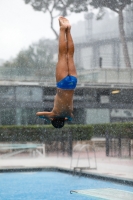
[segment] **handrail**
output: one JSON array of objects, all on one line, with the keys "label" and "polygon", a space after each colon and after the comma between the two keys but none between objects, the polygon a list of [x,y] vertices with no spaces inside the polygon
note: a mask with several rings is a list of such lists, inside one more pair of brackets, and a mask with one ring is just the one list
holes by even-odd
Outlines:
[{"label": "handrail", "polygon": [[[73,151],[77,149],[78,148],[79,148],[79,152],[76,166],[73,168],[75,170],[73,171],[75,174],[76,169],[80,169],[80,173],[83,169],[97,169],[96,155],[95,151],[95,147],[94,146],[90,144],[86,144],[82,145],[81,144],[77,144],[73,149]],[[85,149],[87,154],[88,162],[89,166],[87,167],[79,167],[78,165],[80,157],[80,154],[83,149]],[[90,147],[92,149],[94,153],[95,167],[92,168],[90,165],[89,151]],[[70,164],[70,168],[72,168],[73,154],[72,155]]]}]

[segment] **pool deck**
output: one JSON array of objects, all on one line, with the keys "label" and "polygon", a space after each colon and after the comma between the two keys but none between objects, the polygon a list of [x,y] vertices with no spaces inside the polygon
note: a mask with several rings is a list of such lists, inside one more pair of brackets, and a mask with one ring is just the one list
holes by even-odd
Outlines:
[{"label": "pool deck", "polygon": [[[130,180],[128,181],[132,183],[133,186],[133,158],[124,158],[108,157],[105,155],[105,151],[98,151],[96,154],[97,165],[97,169],[89,169],[82,171],[85,173],[103,177],[114,178],[120,180]],[[34,169],[41,168],[47,168],[51,167],[63,169],[68,171],[74,169],[72,168],[70,170],[71,158],[65,155],[57,155],[59,156],[52,154],[54,155],[48,155],[44,157],[31,157],[28,155],[26,156],[22,155],[9,158],[0,158],[0,171],[2,171],[10,169],[23,169],[30,168]],[[86,155],[82,153],[78,166],[88,167],[88,160]],[[95,167],[95,163],[92,154],[90,157],[90,165],[91,167]],[[72,167],[76,167],[77,159],[77,155],[75,155],[72,162]]]}]

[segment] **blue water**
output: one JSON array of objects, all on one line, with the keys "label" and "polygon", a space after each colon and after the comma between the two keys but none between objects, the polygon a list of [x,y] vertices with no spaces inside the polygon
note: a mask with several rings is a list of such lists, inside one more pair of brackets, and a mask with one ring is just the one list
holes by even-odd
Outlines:
[{"label": "blue water", "polygon": [[86,189],[107,188],[112,188],[124,190],[133,192],[133,187],[119,184],[116,184],[112,182],[108,182],[95,179],[88,178],[75,176],[68,174],[56,172],[24,172],[18,173],[14,172],[16,173],[1,173],[0,176],[0,200],[88,200],[86,199],[93,200],[97,200],[97,198],[89,198],[86,196],[79,195],[75,194],[70,194],[70,190]]}]

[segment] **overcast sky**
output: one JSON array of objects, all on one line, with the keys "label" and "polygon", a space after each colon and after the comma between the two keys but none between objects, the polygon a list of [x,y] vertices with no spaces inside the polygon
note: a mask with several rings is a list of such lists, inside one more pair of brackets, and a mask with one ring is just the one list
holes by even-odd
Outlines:
[{"label": "overcast sky", "polygon": [[[44,38],[49,38],[54,39],[55,37],[51,29],[50,28],[50,21],[49,14],[45,14],[41,12],[37,12],[33,10],[33,9],[30,5],[26,5],[23,0],[0,0],[0,60],[7,60],[16,56],[21,49],[24,49],[34,42],[37,42],[39,39]],[[73,14],[67,18],[72,22],[70,23],[75,23],[78,21],[84,19],[83,14]],[[55,26],[58,31],[58,20],[56,20],[55,25]]]}]

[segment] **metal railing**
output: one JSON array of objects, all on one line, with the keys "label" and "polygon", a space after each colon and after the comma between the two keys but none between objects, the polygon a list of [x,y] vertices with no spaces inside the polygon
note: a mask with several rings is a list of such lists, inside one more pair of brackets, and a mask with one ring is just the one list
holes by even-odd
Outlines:
[{"label": "metal railing", "polygon": [[[76,170],[80,170],[80,172],[83,170],[93,169],[97,169],[97,165],[96,156],[95,148],[93,144],[88,144],[80,145],[82,144],[78,144],[74,146],[73,150],[74,151],[72,152],[77,151],[78,153],[77,163],[74,167],[73,164],[73,152],[71,157],[70,169],[73,168],[73,172],[75,175]],[[81,151],[83,151],[84,149],[87,155],[87,158],[86,158],[88,161],[88,165],[86,166],[79,166],[79,161],[81,157]],[[90,152],[93,152],[93,156],[94,160],[93,167],[92,164],[90,161],[92,158],[90,160]]]},{"label": "metal railing", "polygon": [[133,69],[121,69],[117,68],[113,69],[112,68],[108,69],[101,69],[97,68],[95,69],[86,70],[78,71],[79,84],[80,83],[112,83],[129,84],[133,84]]},{"label": "metal railing", "polygon": [[[78,70],[77,69],[78,77],[78,84],[87,83],[112,83],[129,84],[133,84],[133,68],[129,69],[125,68],[93,68],[95,69],[84,70],[86,69]],[[38,82],[38,84],[39,84],[43,83],[43,85],[48,85],[46,84],[55,85],[55,77],[50,77],[36,76],[31,74],[29,75],[25,74],[25,76],[23,75],[17,75],[9,73],[10,72],[2,74],[2,69],[0,69],[0,81],[1,85],[6,85],[7,82],[13,83],[24,82],[34,82],[32,83]]]}]

